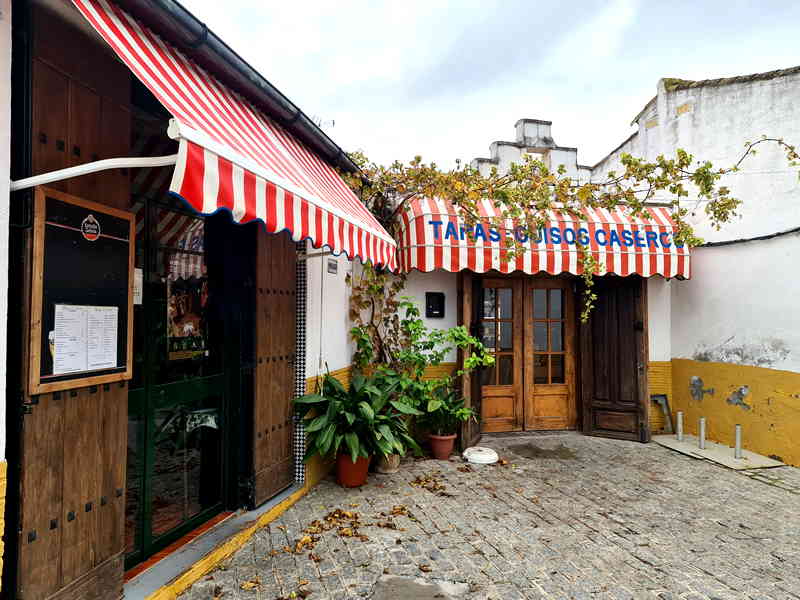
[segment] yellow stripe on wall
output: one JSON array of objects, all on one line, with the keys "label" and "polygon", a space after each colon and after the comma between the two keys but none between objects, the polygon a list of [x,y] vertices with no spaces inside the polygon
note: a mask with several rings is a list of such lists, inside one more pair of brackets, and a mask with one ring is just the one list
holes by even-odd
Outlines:
[{"label": "yellow stripe on wall", "polygon": [[[672,365],[671,361],[650,361],[648,365],[648,397],[657,394],[662,394],[666,395],[671,409],[673,401],[672,378]],[[649,422],[652,433],[656,434],[664,431],[666,422],[663,412],[659,405],[651,401]]]},{"label": "yellow stripe on wall", "polygon": [[[765,456],[774,456],[788,464],[800,466],[800,373],[750,366],[680,359],[672,359],[672,369],[674,398],[671,402],[672,411],[684,411],[685,432],[696,435],[700,416],[706,418],[708,439],[733,446],[735,438],[735,424],[743,425],[743,448]],[[691,377],[700,377],[703,389],[708,391],[698,400],[691,395]],[[741,395],[742,387],[746,387],[746,394]]]}]

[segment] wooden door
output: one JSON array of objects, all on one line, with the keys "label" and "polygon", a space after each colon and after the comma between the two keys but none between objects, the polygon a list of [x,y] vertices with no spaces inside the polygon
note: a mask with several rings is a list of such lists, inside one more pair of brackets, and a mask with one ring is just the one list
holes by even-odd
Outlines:
[{"label": "wooden door", "polygon": [[571,429],[576,426],[577,414],[575,400],[574,300],[570,280],[551,278],[532,278],[525,282],[524,322],[525,328],[525,382],[524,409],[526,430],[554,430]]},{"label": "wooden door", "polygon": [[480,373],[481,411],[481,432],[518,431],[523,425],[522,387],[523,383],[522,369],[523,365],[523,309],[522,280],[511,278],[484,278],[478,316],[478,336],[495,360],[494,365],[483,369]]},{"label": "wooden door", "polygon": [[583,409],[583,429],[586,434],[647,442],[650,436],[647,411],[646,390],[646,291],[645,280],[637,276],[596,278],[594,288],[597,298],[588,323],[580,325],[580,384]]},{"label": "wooden door", "polygon": [[[468,325],[471,335],[477,336],[477,300],[480,296],[480,279],[471,272],[466,270],[459,273],[458,284],[458,323]],[[465,401],[465,406],[472,408],[476,415],[481,415],[481,395],[478,374],[472,374],[465,372],[460,379],[461,391]],[[481,423],[474,419],[470,419],[462,424],[460,435],[460,443],[462,449],[475,445],[479,442],[481,431]],[[463,365],[470,355],[470,351],[458,349],[458,364]]]},{"label": "wooden door", "polygon": [[[118,598],[122,596],[125,462],[128,429],[126,420],[128,387],[125,382],[67,390],[35,396],[23,388],[24,413],[18,427],[19,479],[19,521],[17,531],[6,530],[7,545],[17,544],[17,561],[8,563],[3,582],[4,594],[31,600],[42,598]],[[88,38],[84,38],[48,12],[37,10],[34,16],[31,98],[31,176],[108,156],[103,144],[113,145],[115,155],[128,155],[130,75],[127,69]],[[130,198],[129,180],[123,173],[107,171],[51,184],[54,188],[75,193],[89,200],[125,209],[118,200]],[[30,230],[13,230],[12,244],[19,249],[23,267],[16,269],[10,287],[14,321],[29,324],[33,242]],[[25,326],[21,335],[12,341],[11,351],[28,357],[28,330]],[[19,381],[28,382],[27,367],[23,362]],[[104,136],[100,136],[102,116],[106,116]]]},{"label": "wooden door", "polygon": [[292,454],[293,434],[293,412],[291,401],[294,395],[294,365],[296,358],[296,254],[295,245],[286,233],[270,235],[259,226],[257,243],[256,278],[256,368],[253,419],[253,442],[254,504],[259,505],[290,485],[294,479],[294,463]]}]

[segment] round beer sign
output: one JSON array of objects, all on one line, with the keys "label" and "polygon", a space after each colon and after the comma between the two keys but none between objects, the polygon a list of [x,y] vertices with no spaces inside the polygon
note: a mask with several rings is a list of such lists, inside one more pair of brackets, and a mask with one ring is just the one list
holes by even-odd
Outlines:
[{"label": "round beer sign", "polygon": [[90,214],[81,222],[81,232],[84,238],[89,241],[96,241],[100,236],[100,224],[92,214]]}]

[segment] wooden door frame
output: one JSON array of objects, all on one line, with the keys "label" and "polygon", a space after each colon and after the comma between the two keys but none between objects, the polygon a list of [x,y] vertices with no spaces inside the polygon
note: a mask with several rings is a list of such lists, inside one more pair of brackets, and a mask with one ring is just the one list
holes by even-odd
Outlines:
[{"label": "wooden door frame", "polygon": [[[651,437],[650,426],[650,404],[648,394],[649,325],[648,320],[648,312],[647,278],[639,277],[640,283],[637,295],[637,301],[634,308],[637,321],[641,322],[642,326],[636,350],[638,377],[637,385],[638,393],[638,415],[640,427],[637,439],[643,443],[649,442]],[[591,362],[591,332],[588,326],[578,320],[576,333],[578,346],[576,367],[578,375],[576,379],[577,404],[581,412],[582,430],[584,434],[618,439],[619,436],[592,431],[591,393],[587,393],[587,384],[580,375],[584,372],[583,367],[586,361]],[[581,286],[576,294],[576,315],[578,319],[583,305],[580,291],[586,289]]]}]

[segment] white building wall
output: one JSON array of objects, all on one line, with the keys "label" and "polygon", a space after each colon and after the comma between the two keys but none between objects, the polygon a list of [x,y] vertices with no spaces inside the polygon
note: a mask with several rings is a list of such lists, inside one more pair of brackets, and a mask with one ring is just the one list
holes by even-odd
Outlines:
[{"label": "white building wall", "polygon": [[[457,274],[444,271],[435,271],[427,273],[413,271],[408,274],[405,287],[400,295],[411,297],[419,308],[425,325],[430,329],[447,329],[457,326],[457,312],[458,308],[457,301]],[[445,318],[434,318],[430,319],[425,317],[425,292],[443,292],[445,296]],[[445,360],[445,362],[456,362],[457,358],[456,352],[452,351]]]},{"label": "white building wall", "polygon": [[770,240],[713,248],[698,248],[693,253],[693,279],[685,282],[675,282],[671,285],[673,310],[672,327],[672,357],[706,361],[744,364],[800,372],[800,312],[795,305],[800,293],[800,282],[795,265],[800,253],[800,233]]},{"label": "white building wall", "polygon": [[[11,46],[12,42],[11,19],[11,0],[0,0],[0,398],[5,398],[6,392],[7,315],[8,303],[9,209],[10,151],[11,96]],[[6,411],[0,411],[0,459],[5,458],[6,440]]]},{"label": "white building wall", "polygon": [[[800,251],[800,235],[791,235],[767,241],[694,249],[691,282],[671,281],[671,356],[800,371],[800,325],[795,303],[799,285],[793,276]],[[719,167],[732,166],[742,154],[745,142],[765,136],[784,138],[788,143],[800,145],[800,73],[785,76],[667,91],[664,80],[659,83],[657,96],[638,117],[638,132],[593,168],[593,180],[600,181],[610,169],[620,170],[619,159],[623,151],[652,161],[660,154],[673,157],[678,147]],[[721,183],[731,189],[733,196],[744,200],[737,217],[717,231],[710,226],[702,204],[694,198],[684,204],[692,211],[690,220],[699,236],[710,242],[727,241],[772,234],[800,226],[800,188],[797,168],[789,168],[785,155],[772,143],[759,146],[757,154],[746,159],[738,172],[725,176]],[[660,360],[653,355],[653,339],[663,337],[651,331],[651,360]],[[651,311],[650,327],[657,325]]]},{"label": "white building wall", "polygon": [[[349,332],[352,326],[349,316],[349,301],[350,291],[346,281],[347,274],[352,272],[354,264],[344,254],[337,257],[327,256],[307,258],[307,302],[306,377],[309,378],[326,373],[326,369],[333,371],[349,366],[352,362],[353,347]],[[335,274],[328,272],[328,260],[337,263],[337,270]],[[309,244],[307,250],[309,254],[320,253],[319,249],[313,249]]]},{"label": "white building wall", "polygon": [[669,361],[672,355],[671,346],[671,291],[672,283],[659,276],[648,278],[647,286],[648,332],[648,352],[650,361]]}]

